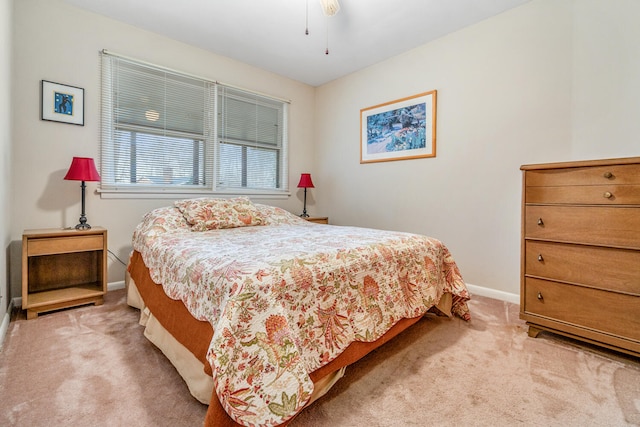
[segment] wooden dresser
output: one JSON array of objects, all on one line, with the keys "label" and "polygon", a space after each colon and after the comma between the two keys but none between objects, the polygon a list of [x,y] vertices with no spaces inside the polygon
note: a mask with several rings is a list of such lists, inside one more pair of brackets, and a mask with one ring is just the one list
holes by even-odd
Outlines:
[{"label": "wooden dresser", "polygon": [[542,329],[640,357],[640,157],[630,158],[530,165],[523,165],[523,189],[521,271],[521,301],[520,316],[529,326],[529,335],[535,338]]}]

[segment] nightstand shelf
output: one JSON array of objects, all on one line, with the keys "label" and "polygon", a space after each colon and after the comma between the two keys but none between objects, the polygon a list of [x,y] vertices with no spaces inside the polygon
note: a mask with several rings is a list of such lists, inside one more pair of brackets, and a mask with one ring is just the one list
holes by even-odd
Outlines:
[{"label": "nightstand shelf", "polygon": [[[57,309],[50,307],[62,304],[62,307],[92,303],[94,298],[104,295],[101,284],[96,283],[46,291],[37,292],[29,294],[29,308],[34,309],[47,306],[51,309]],[[81,302],[88,298],[88,302]],[[75,303],[70,305],[67,304],[73,302]]]},{"label": "nightstand shelf", "polygon": [[61,229],[49,229],[27,230],[23,233],[22,264],[22,308],[26,310],[28,320],[37,317],[38,313],[87,304],[101,305],[106,292],[107,240],[107,229],[95,227],[89,230]]}]

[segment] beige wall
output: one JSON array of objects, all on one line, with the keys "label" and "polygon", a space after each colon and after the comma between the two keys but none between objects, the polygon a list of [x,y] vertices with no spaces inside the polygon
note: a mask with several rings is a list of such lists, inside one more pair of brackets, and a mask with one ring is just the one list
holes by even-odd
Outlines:
[{"label": "beige wall", "polygon": [[[633,0],[575,0],[536,0],[317,89],[317,125],[315,152],[318,175],[315,192],[320,207],[336,224],[351,224],[423,233],[441,239],[451,250],[467,282],[513,296],[519,294],[521,187],[520,164],[591,158],[640,155],[637,141],[639,108],[638,34],[633,17],[637,17],[638,3]],[[362,108],[434,89],[438,90],[436,158],[359,165],[359,115]],[[590,115],[600,104],[599,86],[613,87],[615,93],[605,95],[607,109],[615,113],[594,123]],[[604,57],[613,61],[608,67],[601,64],[596,71],[582,69],[598,63],[603,52],[623,41],[623,51],[608,52]],[[590,24],[605,8],[610,16],[596,27],[596,35],[589,34]],[[602,135],[616,134],[602,145]],[[632,88],[631,99],[624,93]],[[587,125],[593,127],[587,137]]]},{"label": "beige wall", "polygon": [[575,0],[573,18],[573,115],[572,153],[574,158],[591,158],[640,156],[640,24],[640,0]]},{"label": "beige wall", "polygon": [[[11,98],[11,55],[12,35],[11,22],[12,0],[0,0],[0,94],[3,94],[0,98],[0,240],[5,258],[8,251],[10,240],[10,207],[11,159],[11,112],[12,108]],[[6,262],[0,262],[0,345],[1,345],[8,321],[7,308],[10,300],[9,291],[9,280]]]},{"label": "beige wall", "polygon": [[[13,79],[14,97],[12,105],[14,115],[13,154],[14,169],[11,238],[19,241],[24,228],[61,227],[76,225],[80,212],[80,183],[62,180],[73,156],[99,157],[100,70],[99,51],[105,49],[160,65],[291,100],[290,113],[290,183],[292,197],[268,202],[296,212],[302,209],[302,194],[296,187],[300,172],[314,172],[311,151],[314,127],[313,114],[315,90],[311,87],[223,57],[72,7],[58,0],[21,0],[15,2],[14,64],[15,74]],[[144,213],[152,208],[170,204],[171,200],[102,199],[95,193],[96,183],[87,183],[86,210],[89,224],[107,226],[109,233],[109,249],[125,262],[131,249],[131,232]],[[85,127],[39,120],[39,86],[42,79],[85,88]],[[109,282],[124,280],[124,267],[110,256]],[[19,267],[12,263],[13,288],[12,296],[19,296]]]}]

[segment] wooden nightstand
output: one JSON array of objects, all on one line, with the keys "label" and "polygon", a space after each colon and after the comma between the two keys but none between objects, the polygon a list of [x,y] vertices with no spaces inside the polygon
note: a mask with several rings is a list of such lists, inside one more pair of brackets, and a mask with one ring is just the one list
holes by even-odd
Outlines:
[{"label": "wooden nightstand", "polygon": [[307,221],[316,223],[321,224],[328,224],[328,217],[303,217],[303,219],[307,220]]},{"label": "wooden nightstand", "polygon": [[87,304],[102,305],[107,283],[107,230],[101,227],[94,227],[89,230],[63,229],[33,229],[24,231],[22,243],[22,308],[27,310],[27,319],[37,318],[38,313]]}]

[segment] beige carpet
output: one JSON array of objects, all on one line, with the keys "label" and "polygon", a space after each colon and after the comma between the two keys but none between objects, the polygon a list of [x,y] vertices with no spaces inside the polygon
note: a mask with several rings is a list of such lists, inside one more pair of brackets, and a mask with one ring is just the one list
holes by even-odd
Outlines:
[{"label": "beige carpet", "polygon": [[[518,305],[475,296],[471,303],[472,321],[431,317],[425,318],[394,340],[348,369],[347,374],[326,396],[295,419],[291,427],[316,426],[540,426],[615,426],[640,425],[640,360],[547,334],[535,339],[528,337],[523,322],[518,319]],[[6,340],[0,352],[0,426],[200,426],[207,408],[191,398],[185,385],[163,355],[145,339],[137,323],[138,311],[125,305],[124,290],[109,292],[104,306],[89,306],[52,313],[27,322],[21,314],[10,325]]]}]

